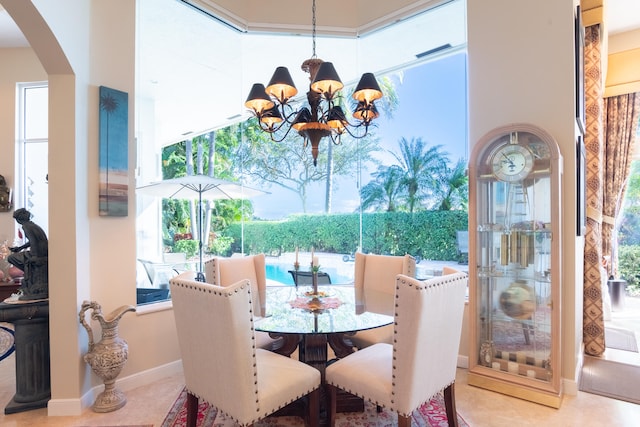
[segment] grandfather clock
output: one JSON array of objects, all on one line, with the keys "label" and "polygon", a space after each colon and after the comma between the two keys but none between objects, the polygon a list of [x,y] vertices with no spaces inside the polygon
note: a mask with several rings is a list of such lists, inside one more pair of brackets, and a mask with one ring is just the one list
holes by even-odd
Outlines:
[{"label": "grandfather clock", "polygon": [[560,287],[561,269],[560,238],[561,226],[560,215],[562,162],[557,142],[545,131],[530,124],[512,124],[491,131],[476,144],[470,161],[469,204],[470,249],[469,254],[469,307],[471,340],[469,368],[469,384],[558,408],[561,402],[561,385],[560,322],[561,296]]}]

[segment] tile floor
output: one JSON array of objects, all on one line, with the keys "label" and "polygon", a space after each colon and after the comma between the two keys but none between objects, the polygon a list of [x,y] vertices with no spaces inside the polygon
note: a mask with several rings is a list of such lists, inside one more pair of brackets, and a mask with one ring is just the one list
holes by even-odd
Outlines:
[{"label": "tile floor", "polygon": [[[467,369],[457,369],[456,398],[458,411],[471,427],[558,426],[637,426],[640,419],[640,406],[630,403],[581,392],[574,396],[565,396],[560,409],[550,408],[468,385],[467,380]],[[35,410],[9,415],[0,414],[0,426],[7,427],[47,426],[52,427],[66,427],[151,424],[156,427],[160,426],[167,412],[183,387],[183,379],[181,375],[173,375],[151,385],[125,391],[128,401],[125,407],[115,412],[104,414],[94,413],[89,407],[78,417],[47,417],[46,409]],[[15,355],[0,362],[0,405],[3,409],[11,399],[15,391],[15,380],[14,375]],[[640,333],[640,298],[628,301],[628,308],[634,309],[621,312],[615,312],[611,324],[620,327],[637,324]],[[615,352],[607,350],[605,357],[615,357]]]}]

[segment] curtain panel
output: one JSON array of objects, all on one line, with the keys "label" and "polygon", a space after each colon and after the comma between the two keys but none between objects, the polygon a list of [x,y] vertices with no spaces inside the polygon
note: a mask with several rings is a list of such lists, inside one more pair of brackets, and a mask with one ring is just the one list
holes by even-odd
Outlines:
[{"label": "curtain panel", "polygon": [[602,257],[602,232],[603,168],[601,162],[604,157],[603,136],[603,96],[604,88],[602,76],[601,45],[601,29],[598,24],[585,28],[584,76],[585,82],[585,133],[584,137],[586,154],[586,186],[587,218],[584,255],[583,302],[583,338],[586,354],[600,356],[605,351],[602,286],[603,280],[601,267]]},{"label": "curtain panel", "polygon": [[604,126],[604,179],[602,237],[602,252],[604,256],[610,256],[610,261],[608,274],[618,277],[617,232],[632,161],[632,151],[637,135],[638,122],[640,114],[640,93],[631,93],[604,99],[604,110],[606,114]]}]

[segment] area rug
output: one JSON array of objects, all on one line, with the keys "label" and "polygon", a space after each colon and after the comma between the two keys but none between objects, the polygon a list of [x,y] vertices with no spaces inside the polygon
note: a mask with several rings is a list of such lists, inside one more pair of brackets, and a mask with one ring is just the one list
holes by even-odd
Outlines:
[{"label": "area rug", "polygon": [[579,387],[581,391],[630,402],[640,405],[640,370],[640,366],[631,365],[617,362],[610,361],[597,357],[585,356]]},{"label": "area rug", "polygon": [[9,328],[4,326],[0,326],[0,361],[1,361],[11,355],[15,351],[15,346],[14,331]]},{"label": "area rug", "polygon": [[[336,426],[347,427],[357,426],[370,427],[390,427],[397,426],[397,415],[387,410],[377,413],[375,405],[366,402],[364,413],[338,413]],[[412,414],[412,427],[448,427],[444,402],[442,394],[438,394]],[[197,427],[232,427],[236,424],[222,414],[218,415],[217,410],[206,403],[200,401],[198,409]],[[184,427],[186,423],[186,404],[187,392],[183,389],[160,427]],[[292,427],[304,426],[303,418],[293,416],[284,416],[282,417],[269,417],[255,424],[255,427],[269,426]],[[467,423],[458,415],[459,427],[469,427]]]},{"label": "area rug", "polygon": [[616,349],[633,352],[638,352],[638,349],[635,332],[630,330],[605,327],[605,339],[606,347]]}]

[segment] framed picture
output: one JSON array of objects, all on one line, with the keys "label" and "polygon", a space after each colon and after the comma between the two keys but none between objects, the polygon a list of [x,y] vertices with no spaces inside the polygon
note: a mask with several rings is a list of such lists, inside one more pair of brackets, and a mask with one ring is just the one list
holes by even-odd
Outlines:
[{"label": "framed picture", "polygon": [[574,30],[575,36],[575,40],[574,44],[575,52],[574,58],[575,64],[575,113],[577,125],[584,136],[585,130],[585,98],[584,75],[584,59],[585,37],[584,28],[582,24],[581,13],[581,9],[578,5],[576,9],[575,26]]},{"label": "framed picture", "polygon": [[99,216],[128,216],[128,93],[100,86],[99,91],[99,171],[100,175],[99,184]]},{"label": "framed picture", "polygon": [[577,236],[584,236],[586,232],[586,206],[587,208],[586,199],[586,153],[582,135],[578,135],[576,143],[576,164],[577,176],[576,181],[577,187],[576,191],[577,231]]}]

